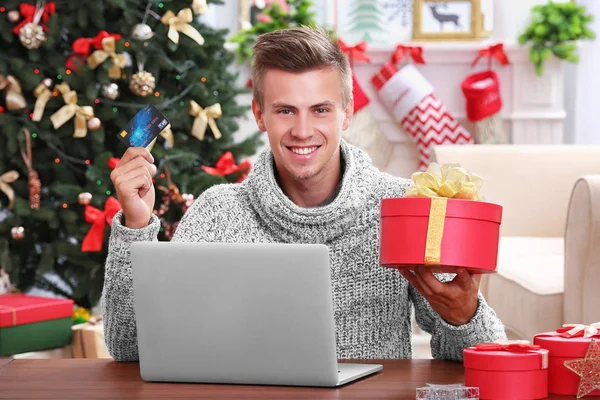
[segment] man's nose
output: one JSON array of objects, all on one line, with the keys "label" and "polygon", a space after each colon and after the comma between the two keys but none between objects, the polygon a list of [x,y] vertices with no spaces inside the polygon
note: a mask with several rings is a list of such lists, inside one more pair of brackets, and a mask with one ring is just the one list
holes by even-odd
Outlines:
[{"label": "man's nose", "polygon": [[308,116],[303,115],[299,114],[292,129],[292,135],[297,138],[302,139],[308,138],[312,135],[312,131],[310,122]]}]

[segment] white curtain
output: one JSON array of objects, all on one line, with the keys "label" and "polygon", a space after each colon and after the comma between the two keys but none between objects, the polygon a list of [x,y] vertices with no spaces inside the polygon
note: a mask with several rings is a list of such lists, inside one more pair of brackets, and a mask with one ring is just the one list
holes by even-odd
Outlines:
[{"label": "white curtain", "polygon": [[567,113],[567,118],[565,128],[565,139],[566,143],[585,144],[600,144],[600,129],[598,125],[600,110],[600,80],[598,76],[600,64],[600,0],[576,0],[577,4],[584,5],[589,13],[595,17],[595,21],[590,24],[590,28],[598,35],[596,39],[582,41],[579,50],[580,60],[578,64],[565,63],[565,106]]}]

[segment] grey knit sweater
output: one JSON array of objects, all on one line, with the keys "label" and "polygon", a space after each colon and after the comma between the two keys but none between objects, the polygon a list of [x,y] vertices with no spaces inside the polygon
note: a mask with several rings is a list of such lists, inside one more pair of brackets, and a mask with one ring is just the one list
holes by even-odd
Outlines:
[{"label": "grey knit sweater", "polygon": [[[433,358],[462,361],[462,349],[482,342],[505,338],[504,327],[480,294],[476,314],[469,323],[456,327],[445,322],[419,293],[395,270],[382,267],[379,263],[379,226],[380,202],[381,198],[402,197],[410,181],[381,172],[371,165],[369,157],[361,150],[342,141],[341,152],[345,165],[342,182],[337,195],[328,205],[312,208],[300,208],[287,198],[276,182],[272,154],[268,149],[260,155],[252,171],[243,183],[213,186],[201,194],[183,217],[172,240],[191,242],[252,242],[323,243],[329,247],[338,357],[360,359],[411,358],[411,306],[414,305],[417,323],[424,330],[432,334],[431,345]],[[155,215],[145,229],[129,229],[121,224],[122,215],[120,211],[114,218],[110,237],[102,304],[106,345],[111,355],[118,361],[138,361],[137,335],[132,292],[132,272],[129,249],[132,242],[156,240],[160,225]],[[452,279],[447,275],[438,275],[438,280]]]}]

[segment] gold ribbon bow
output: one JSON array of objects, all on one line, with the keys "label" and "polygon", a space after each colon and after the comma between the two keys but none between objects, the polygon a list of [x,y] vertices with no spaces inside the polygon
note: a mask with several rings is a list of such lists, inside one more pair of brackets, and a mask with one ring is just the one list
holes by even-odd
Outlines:
[{"label": "gold ribbon bow", "polygon": [[8,110],[19,110],[25,108],[27,105],[26,101],[22,93],[21,85],[15,77],[11,75],[5,76],[0,73],[0,90],[6,90],[6,105]]},{"label": "gold ribbon bow", "polygon": [[440,265],[441,248],[447,204],[447,199],[480,200],[479,191],[483,183],[483,178],[467,171],[458,164],[445,164],[440,167],[437,163],[431,163],[425,172],[415,172],[412,176],[413,183],[406,191],[405,197],[423,197],[432,198],[429,217],[424,265]]},{"label": "gold ribbon bow", "polygon": [[207,12],[208,10],[207,0],[193,0],[191,7],[193,10],[195,14],[203,14]]},{"label": "gold ribbon bow", "polygon": [[0,175],[0,191],[6,194],[9,200],[8,209],[12,209],[14,205],[14,191],[10,185],[12,183],[16,181],[19,177],[19,172],[12,170]]},{"label": "gold ribbon bow", "polygon": [[37,99],[34,107],[34,111],[32,119],[34,121],[39,121],[42,119],[46,106],[48,102],[52,97],[52,93],[48,87],[41,82],[36,88],[33,93]]},{"label": "gold ribbon bow", "polygon": [[115,53],[116,45],[114,37],[105,37],[102,41],[102,49],[96,50],[88,57],[87,61],[88,65],[91,69],[95,69],[107,59],[110,57],[112,60],[112,65],[109,71],[109,77],[113,79],[117,79],[121,77],[121,69],[126,67],[127,59],[125,55]]},{"label": "gold ribbon bow", "polygon": [[222,135],[216,123],[215,118],[218,118],[222,116],[222,110],[220,104],[216,103],[204,109],[193,100],[191,99],[189,107],[189,114],[195,118],[192,129],[192,135],[201,140],[203,140],[207,125],[211,128],[215,139],[220,139]]},{"label": "gold ribbon bow", "polygon": [[72,118],[75,117],[75,128],[73,136],[75,138],[84,138],[87,134],[87,121],[94,117],[94,112],[92,106],[80,106],[76,103],[78,102],[77,93],[69,87],[68,83],[64,82],[54,87],[59,91],[60,91],[66,104],[53,114],[50,118],[55,129],[59,128]]},{"label": "gold ribbon bow", "polygon": [[[164,138],[167,142],[171,149],[174,145],[174,139],[170,124],[161,131],[160,136]],[[157,138],[155,138],[146,148],[149,152],[152,150],[157,140]]]},{"label": "gold ribbon bow", "polygon": [[204,39],[198,31],[188,23],[192,22],[193,18],[192,10],[190,8],[186,8],[179,11],[180,12],[176,15],[169,9],[160,20],[164,24],[169,25],[168,37],[175,43],[179,43],[179,32],[183,33],[201,45],[204,45]]}]

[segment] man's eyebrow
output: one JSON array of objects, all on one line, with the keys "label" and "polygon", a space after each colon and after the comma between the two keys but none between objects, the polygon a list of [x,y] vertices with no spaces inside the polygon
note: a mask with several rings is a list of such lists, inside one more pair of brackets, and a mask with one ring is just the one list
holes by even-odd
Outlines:
[{"label": "man's eyebrow", "polygon": [[[310,108],[315,108],[325,106],[335,106],[335,102],[329,100],[325,100],[316,104],[311,105]],[[295,109],[298,107],[281,102],[273,102],[271,106],[275,108],[286,108]]]}]

